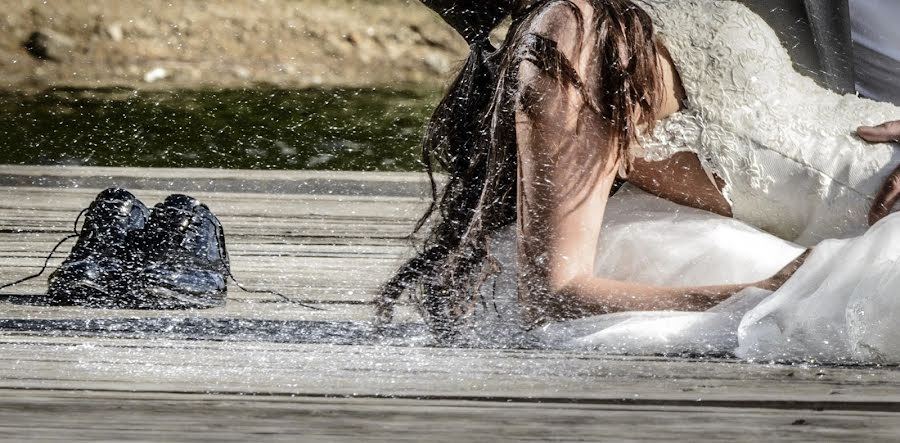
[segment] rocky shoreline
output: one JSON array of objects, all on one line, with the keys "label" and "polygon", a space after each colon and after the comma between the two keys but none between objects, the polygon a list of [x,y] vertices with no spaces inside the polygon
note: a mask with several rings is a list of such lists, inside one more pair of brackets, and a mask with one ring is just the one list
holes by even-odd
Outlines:
[{"label": "rocky shoreline", "polygon": [[83,1],[0,0],[6,15],[0,16],[0,27],[6,30],[0,40],[0,91],[24,92],[55,88],[201,89],[206,88],[239,88],[264,86],[284,88],[409,85],[432,87],[446,84],[453,70],[466,57],[466,43],[429,10],[414,0],[95,0]]}]

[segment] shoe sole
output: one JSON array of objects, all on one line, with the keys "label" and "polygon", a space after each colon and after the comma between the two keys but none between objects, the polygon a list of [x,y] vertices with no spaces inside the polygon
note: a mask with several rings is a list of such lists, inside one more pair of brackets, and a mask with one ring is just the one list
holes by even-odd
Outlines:
[{"label": "shoe sole", "polygon": [[81,279],[82,280],[67,281],[64,289],[53,290],[53,284],[48,291],[47,296],[50,305],[64,306],[109,307],[116,307],[110,302],[116,300],[110,296],[106,288],[92,280]]},{"label": "shoe sole", "polygon": [[[155,286],[144,289],[140,302],[152,308],[165,309],[207,309],[225,306],[227,293],[195,296],[160,286]],[[155,303],[152,304],[146,302],[151,300]]]}]

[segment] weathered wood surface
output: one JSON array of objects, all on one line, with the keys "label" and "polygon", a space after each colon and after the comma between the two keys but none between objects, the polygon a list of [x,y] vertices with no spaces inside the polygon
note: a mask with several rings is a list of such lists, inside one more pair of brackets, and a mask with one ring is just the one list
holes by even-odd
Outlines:
[{"label": "weathered wood surface", "polygon": [[656,357],[610,357],[587,352],[431,348],[419,346],[287,344],[283,343],[158,340],[31,336],[0,337],[0,388],[43,389],[86,389],[102,391],[153,391],[175,393],[207,392],[225,394],[248,394],[504,400],[522,402],[605,404],[737,406],[793,409],[864,410],[900,413],[900,371],[894,369],[767,365],[718,360],[669,359]]},{"label": "weathered wood surface", "polygon": [[293,441],[428,441],[650,441],[895,441],[900,425],[894,414],[875,412],[787,411],[753,408],[725,408],[666,406],[659,407],[517,403],[482,401],[351,399],[263,396],[251,398],[244,396],[173,395],[153,393],[132,394],[74,391],[40,391],[12,392],[0,390],[0,433],[10,440],[119,441],[126,430],[130,441],[221,441],[226,442]]},{"label": "weathered wood surface", "polygon": [[607,357],[585,353],[377,346],[340,346],[152,340],[125,340],[20,336],[0,338],[0,434],[16,440],[61,438],[83,440],[128,438],[173,441],[197,440],[236,441],[241,439],[333,441],[357,440],[454,441],[472,437],[479,441],[512,440],[621,441],[636,440],[756,441],[766,438],[782,441],[893,441],[900,430],[900,371],[877,368],[829,368],[756,365],[731,362]]},{"label": "weathered wood surface", "polygon": [[[270,296],[231,291],[227,307],[202,311],[133,311],[31,306],[20,302],[46,290],[45,278],[0,293],[0,439],[13,440],[281,440],[418,440],[604,440],[689,439],[693,440],[890,441],[900,436],[900,372],[897,368],[751,364],[729,360],[614,357],[594,353],[535,350],[441,349],[427,347],[429,339],[411,307],[402,307],[398,325],[383,330],[372,326],[370,301],[378,286],[409,251],[408,233],[422,209],[429,188],[419,175],[0,166],[0,281],[12,280],[35,271],[54,242],[71,230],[75,215],[105,186],[125,186],[150,205],[173,192],[190,193],[208,204],[220,216],[227,233],[234,273],[249,286],[270,288],[325,309],[315,312]],[[51,269],[62,260],[64,253],[51,260]]]},{"label": "weathered wood surface", "polygon": [[[25,396],[0,399],[0,432],[14,439],[28,439],[78,441],[117,440],[127,428],[130,439],[145,441],[357,441],[496,441],[663,441],[696,440],[697,428],[702,427],[708,440],[727,441],[892,441],[898,431],[898,422],[891,414],[864,412],[845,413],[805,411],[788,412],[748,408],[656,407],[520,404],[456,401],[290,398],[224,396],[216,397],[189,395],[176,397],[152,394],[129,396],[105,393],[39,392]],[[33,408],[36,404],[43,404],[49,414]]]}]

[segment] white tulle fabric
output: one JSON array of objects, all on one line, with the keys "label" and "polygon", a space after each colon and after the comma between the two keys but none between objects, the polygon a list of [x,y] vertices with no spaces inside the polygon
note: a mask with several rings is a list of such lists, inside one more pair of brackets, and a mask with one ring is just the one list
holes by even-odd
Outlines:
[{"label": "white tulle fabric", "polygon": [[[568,348],[588,348],[610,353],[633,354],[728,354],[751,360],[900,363],[900,272],[900,215],[891,215],[858,238],[822,241],[798,272],[776,293],[753,288],[745,290],[711,310],[699,313],[677,312],[627,312],[551,324],[533,332],[545,346]],[[664,285],[696,285],[757,281],[771,275],[802,252],[804,248],[734,220],[668,202],[629,187],[612,198],[597,257],[597,275]]]},{"label": "white tulle fabric", "polygon": [[[866,215],[873,195],[900,160],[895,145],[866,145],[851,134],[858,125],[900,119],[900,109],[892,105],[828,92],[794,71],[791,62],[774,33],[763,20],[738,3],[720,0],[650,0],[652,16],[675,62],[688,96],[687,109],[662,122],[637,154],[649,159],[662,159],[682,150],[697,153],[708,172],[723,177],[735,220],[674,204],[628,187],[612,198],[607,209],[597,257],[596,274],[604,277],[673,286],[755,282],[773,274],[809,246],[815,246],[805,265],[776,293],[749,288],[707,312],[628,312],[550,324],[526,335],[546,346],[629,354],[728,354],[751,360],[900,363],[900,219],[894,213],[866,232]],[[523,335],[515,296],[514,241],[511,230],[495,240],[495,247],[508,265],[476,320],[475,334],[496,344]]]},{"label": "white tulle fabric", "polygon": [[635,154],[656,161],[680,151],[696,152],[707,171],[721,177],[727,184],[724,193],[732,205],[735,218],[802,245],[811,246],[826,238],[844,238],[865,232],[866,216],[871,200],[888,174],[900,163],[900,156],[893,145],[868,145],[854,135],[856,126],[900,119],[900,108],[850,95],[841,96],[817,86],[814,81],[797,73],[774,31],[761,18],[739,3],[721,0],[650,0],[647,10],[654,18],[660,38],[671,53],[687,95],[686,109],[661,123]]},{"label": "white tulle fabric", "polygon": [[[900,214],[892,214],[860,237],[822,242],[793,277],[775,293],[750,287],[707,312],[625,312],[549,324],[531,332],[523,330],[515,286],[514,230],[510,229],[494,240],[495,250],[505,264],[502,274],[485,291],[486,301],[473,321],[472,335],[479,345],[502,346],[521,344],[523,340],[546,347],[568,349],[591,349],[613,354],[646,355],[700,354],[731,355],[753,361],[813,361],[825,363],[900,363],[900,267]],[[672,203],[627,186],[610,200],[597,257],[596,276],[675,286],[749,282],[767,278],[806,249],[735,220]]]}]

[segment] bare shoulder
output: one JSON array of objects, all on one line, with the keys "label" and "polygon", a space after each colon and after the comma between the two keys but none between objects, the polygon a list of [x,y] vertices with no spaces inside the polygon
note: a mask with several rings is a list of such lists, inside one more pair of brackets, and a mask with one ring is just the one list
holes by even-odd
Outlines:
[{"label": "bare shoulder", "polygon": [[539,35],[554,41],[562,52],[571,54],[579,47],[579,43],[575,37],[579,28],[585,29],[585,24],[589,22],[593,11],[588,2],[581,0],[557,0],[538,6],[536,10],[532,11],[532,16],[527,29],[527,33]]},{"label": "bare shoulder", "polygon": [[[577,90],[584,82],[586,64],[583,49],[589,47],[585,40],[589,33],[582,31],[586,18],[584,8],[588,7],[584,0],[557,0],[540,5],[529,16],[517,32],[514,51],[520,55],[516,63],[521,63],[518,69],[519,95],[517,106],[525,111],[522,117],[535,117],[535,110],[540,110],[544,117],[570,115],[582,107],[583,101]],[[557,124],[566,121],[554,118]]]}]

